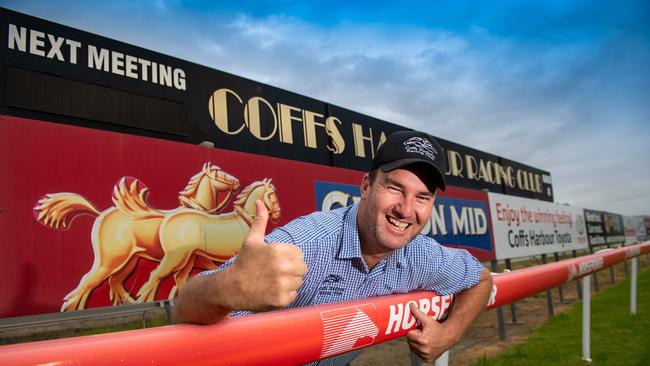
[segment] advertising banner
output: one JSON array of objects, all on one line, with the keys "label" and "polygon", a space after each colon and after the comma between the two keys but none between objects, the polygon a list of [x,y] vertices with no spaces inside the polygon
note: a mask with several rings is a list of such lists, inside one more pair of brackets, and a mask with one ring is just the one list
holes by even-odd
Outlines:
[{"label": "advertising banner", "polygon": [[[236,253],[254,214],[251,202],[263,196],[272,217],[268,230],[312,211],[348,205],[358,200],[358,186],[374,155],[389,134],[406,128],[325,102],[121,42],[26,15],[0,8],[0,174],[0,253],[1,287],[0,318],[173,298],[192,273],[216,267]],[[466,248],[481,260],[495,259],[487,195],[483,190],[553,201],[550,173],[439,138],[449,157],[448,190],[438,195],[434,211],[423,232],[445,245]],[[198,146],[209,141],[217,148]]]},{"label": "advertising banner", "polygon": [[[21,178],[0,180],[0,205],[3,209],[0,224],[0,285],[4,295],[0,300],[0,318],[166,299],[173,297],[191,274],[218,266],[237,252],[253,216],[255,199],[262,198],[271,212],[267,232],[297,217],[314,211],[346,206],[358,200],[362,172],[232,151],[188,145],[175,142],[0,115],[0,175]],[[449,187],[438,195],[431,219],[422,232],[443,244],[467,249],[481,260],[493,259],[489,211],[485,192]]]},{"label": "advertising banner", "polygon": [[589,245],[594,246],[623,244],[625,241],[623,218],[621,215],[607,212],[587,209],[585,209],[584,212],[588,237]]},{"label": "advertising banner", "polygon": [[490,212],[492,219],[492,228],[494,232],[494,242],[496,259],[504,259],[575,250],[586,249],[588,245],[582,209],[574,207],[492,193],[488,193]]},{"label": "advertising banner", "polygon": [[646,230],[644,220],[644,218],[640,216],[623,216],[624,231],[625,239],[625,244],[627,245],[645,241],[646,239]]},{"label": "advertising banner", "polygon": [[[0,72],[6,76],[5,87],[0,89],[0,113],[5,114],[165,139],[193,144],[209,141],[219,148],[361,171],[367,170],[376,151],[390,133],[407,128],[321,101],[172,57],[5,9],[0,9],[0,37],[3,41],[0,50]],[[550,173],[442,139],[438,139],[448,155],[450,163],[447,175],[450,185],[552,201],[553,195]]]},{"label": "advertising banner", "polygon": [[218,266],[237,252],[255,213],[254,199],[262,199],[270,211],[270,221],[266,231],[314,210],[315,181],[334,180],[343,184],[359,184],[362,172],[226,150],[206,148],[168,141],[12,117],[0,116],[0,176],[14,178],[0,180],[0,285],[3,295],[0,299],[0,317],[78,310],[99,306],[166,299],[173,296],[191,273]]}]

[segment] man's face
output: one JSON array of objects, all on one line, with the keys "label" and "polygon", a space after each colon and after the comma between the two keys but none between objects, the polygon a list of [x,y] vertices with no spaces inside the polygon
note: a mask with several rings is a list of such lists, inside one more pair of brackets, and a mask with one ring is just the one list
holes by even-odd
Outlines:
[{"label": "man's face", "polygon": [[359,209],[358,220],[362,251],[365,254],[377,254],[386,253],[403,247],[418,235],[429,219],[432,211],[435,193],[430,190],[420,177],[425,177],[427,171],[416,166],[409,166],[402,169],[398,169],[385,173],[379,169],[373,183],[367,173],[364,177],[361,186],[361,196],[362,200]]}]

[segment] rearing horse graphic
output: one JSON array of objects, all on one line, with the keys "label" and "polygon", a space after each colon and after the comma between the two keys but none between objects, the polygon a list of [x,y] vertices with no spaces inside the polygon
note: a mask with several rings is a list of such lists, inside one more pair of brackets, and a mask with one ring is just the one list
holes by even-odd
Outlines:
[{"label": "rearing horse graphic", "polygon": [[[184,226],[173,229],[166,228],[166,222],[177,222],[176,217],[188,217],[188,213],[215,218],[224,218],[231,214],[218,215],[239,188],[239,181],[216,166],[206,163],[201,172],[192,177],[186,188],[179,195],[180,207],[172,210],[158,210],[147,202],[149,191],[145,185],[135,178],[122,178],[115,186],[112,199],[115,206],[100,212],[87,198],[75,193],[63,193],[47,194],[33,207],[38,221],[51,228],[66,230],[77,216],[84,214],[96,216],[91,235],[94,254],[94,262],[92,268],[81,280],[78,287],[65,296],[61,311],[84,309],[92,291],[107,279],[110,289],[110,299],[113,304],[139,302],[153,300],[161,279],[174,274],[175,285],[169,296],[174,297],[177,288],[182,287],[193,267],[209,269],[217,267],[213,261],[222,262],[236,253],[238,249],[231,239],[232,235],[225,232],[208,245],[201,246],[210,250],[200,250],[188,247],[180,240],[178,249],[173,241],[164,237],[188,235],[187,228],[194,223],[186,222]],[[253,200],[262,198],[271,212],[271,218],[277,220],[280,214],[280,208],[274,188],[269,179],[251,184],[241,193],[234,204],[235,212],[247,218],[257,214],[246,203],[244,196]],[[124,281],[136,268],[139,258],[160,262],[165,265],[154,270],[150,279],[139,291],[147,296],[139,296],[136,301],[124,287]],[[251,194],[259,185],[268,188],[261,194]],[[182,263],[176,263],[173,258],[183,258]],[[207,230],[218,226],[212,221]],[[181,249],[191,251],[186,253],[180,253]],[[249,229],[241,227],[241,232]]]}]

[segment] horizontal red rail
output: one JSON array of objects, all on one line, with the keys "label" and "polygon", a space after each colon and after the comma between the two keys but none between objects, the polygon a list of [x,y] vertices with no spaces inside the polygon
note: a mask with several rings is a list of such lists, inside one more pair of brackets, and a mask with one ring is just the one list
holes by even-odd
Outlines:
[{"label": "horizontal red rail", "polygon": [[[450,296],[439,296],[430,292],[415,292],[327,305],[273,312],[226,320],[212,326],[178,325],[89,336],[4,346],[0,347],[0,364],[5,365],[141,365],[145,364],[166,365],[190,364],[194,365],[221,364],[226,365],[263,364],[301,364],[390,340],[402,336],[415,327],[415,321],[408,310],[409,302],[415,302],[421,310],[440,320],[446,317],[454,299]],[[495,285],[488,308],[500,306],[554,287],[639,255],[650,253],[650,242],[545,265],[496,275],[494,279]]]},{"label": "horizontal red rail", "polygon": [[493,295],[487,309],[505,305],[585,276],[624,261],[626,259],[650,253],[650,242],[614,249],[605,249],[594,254],[547,264],[504,273],[493,276],[494,282]]}]

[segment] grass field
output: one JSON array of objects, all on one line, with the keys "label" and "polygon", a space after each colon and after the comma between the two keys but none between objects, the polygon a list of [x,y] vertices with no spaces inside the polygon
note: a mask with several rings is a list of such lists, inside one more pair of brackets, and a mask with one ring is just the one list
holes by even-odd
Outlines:
[{"label": "grass field", "polygon": [[[591,356],[593,365],[650,365],[650,268],[639,272],[637,299],[637,315],[630,315],[630,282],[629,278],[615,286],[592,295],[591,310]],[[571,310],[549,319],[544,325],[533,332],[526,342],[513,347],[493,357],[482,358],[473,364],[477,366],[508,365],[579,365],[588,363],[582,360],[582,301],[574,304]]]}]

